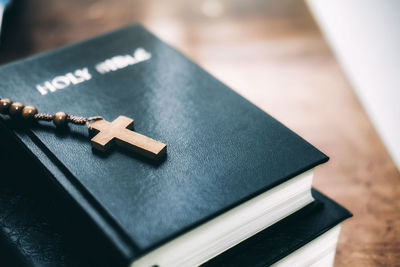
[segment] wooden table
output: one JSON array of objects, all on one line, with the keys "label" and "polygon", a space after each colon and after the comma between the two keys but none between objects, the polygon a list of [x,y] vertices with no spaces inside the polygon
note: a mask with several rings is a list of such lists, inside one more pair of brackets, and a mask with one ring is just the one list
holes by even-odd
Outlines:
[{"label": "wooden table", "polygon": [[5,62],[87,38],[135,21],[141,22],[156,34],[192,58],[207,70],[298,133],[331,157],[330,162],[316,169],[314,186],[354,212],[354,217],[344,223],[337,251],[336,266],[353,266],[400,265],[400,175],[360,104],[303,2],[292,0],[251,0],[246,1],[234,0],[174,0],[170,1],[142,0],[62,0],[19,0],[8,25],[0,56],[0,61]]}]

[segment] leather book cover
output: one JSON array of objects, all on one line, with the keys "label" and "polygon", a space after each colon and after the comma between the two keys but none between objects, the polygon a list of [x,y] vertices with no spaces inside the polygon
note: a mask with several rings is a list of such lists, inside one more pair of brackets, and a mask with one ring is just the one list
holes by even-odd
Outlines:
[{"label": "leather book cover", "polygon": [[40,112],[53,114],[59,111],[86,117],[100,115],[109,122],[122,115],[135,119],[135,131],[167,144],[167,155],[159,161],[152,161],[122,149],[117,149],[105,154],[96,153],[92,150],[88,130],[83,126],[71,125],[68,131],[57,131],[52,123],[42,123],[26,127],[4,116],[0,116],[0,128],[25,155],[27,160],[33,161],[45,174],[39,190],[46,188],[63,201],[63,210],[75,214],[68,220],[80,222],[86,233],[94,238],[92,244],[98,252],[104,250],[118,262],[126,264],[134,259],[257,195],[270,189],[311,168],[328,160],[324,154],[273,118],[237,94],[183,55],[161,41],[139,25],[132,25],[104,35],[0,67],[0,97],[36,106]]}]

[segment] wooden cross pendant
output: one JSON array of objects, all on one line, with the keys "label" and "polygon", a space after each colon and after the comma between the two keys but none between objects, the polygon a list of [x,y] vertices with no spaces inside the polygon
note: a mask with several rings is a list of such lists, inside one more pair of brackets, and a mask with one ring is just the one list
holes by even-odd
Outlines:
[{"label": "wooden cross pendant", "polygon": [[92,147],[103,152],[109,150],[114,143],[118,145],[129,149],[151,159],[155,159],[160,157],[166,153],[166,144],[155,140],[140,134],[133,131],[134,120],[124,116],[119,116],[118,118],[111,122],[101,119],[91,123],[91,129],[98,133],[91,139]]}]

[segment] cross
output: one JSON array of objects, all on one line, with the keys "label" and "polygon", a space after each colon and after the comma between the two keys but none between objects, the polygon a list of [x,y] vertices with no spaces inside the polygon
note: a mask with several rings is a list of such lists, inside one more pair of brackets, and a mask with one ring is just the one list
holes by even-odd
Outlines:
[{"label": "cross", "polygon": [[91,139],[92,147],[101,151],[107,151],[115,143],[120,146],[130,149],[146,157],[153,159],[159,158],[161,156],[166,153],[166,144],[155,140],[140,134],[133,131],[134,121],[133,119],[123,116],[119,116],[118,118],[111,122],[101,119],[91,123],[91,129],[96,131],[98,133]]}]

